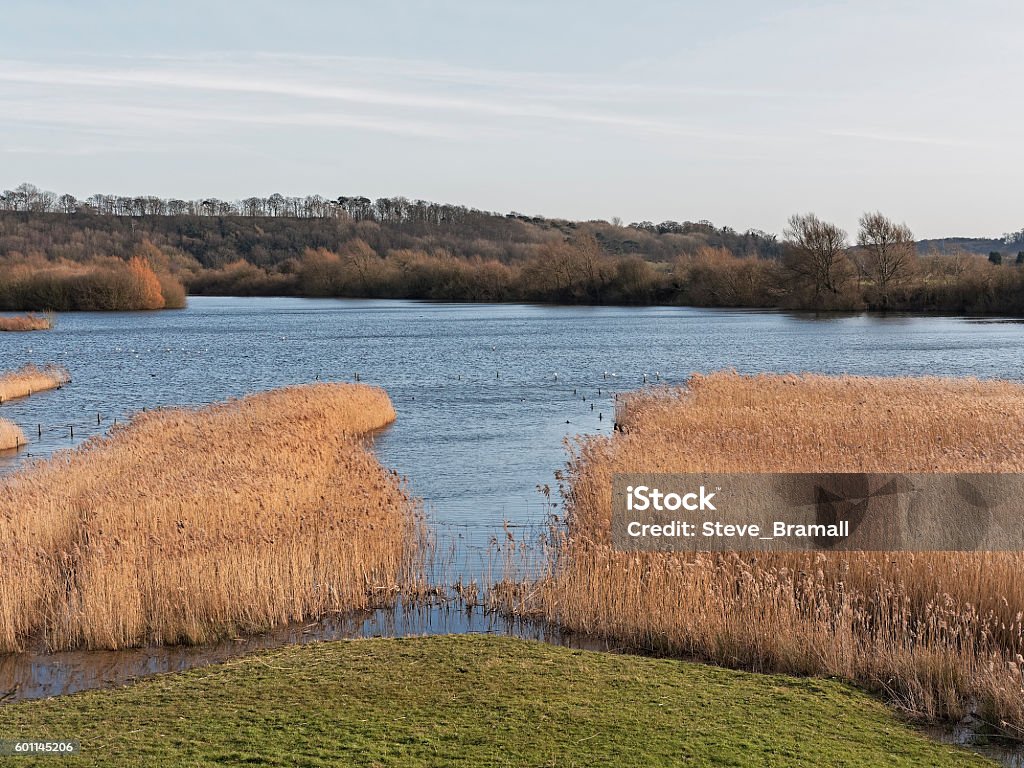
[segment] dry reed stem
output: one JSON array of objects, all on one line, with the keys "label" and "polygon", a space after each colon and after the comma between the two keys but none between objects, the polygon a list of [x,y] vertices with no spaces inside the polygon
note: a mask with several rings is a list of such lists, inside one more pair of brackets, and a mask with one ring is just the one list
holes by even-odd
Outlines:
[{"label": "dry reed stem", "polygon": [[4,419],[0,419],[0,450],[5,450],[16,449],[27,444],[27,440],[21,429],[13,423]]},{"label": "dry reed stem", "polygon": [[611,479],[617,472],[861,472],[1024,472],[1024,385],[974,380],[761,375],[750,377],[726,372],[693,377],[686,389],[648,390],[625,398],[618,414],[625,433],[580,439],[571,447],[566,498],[567,526],[556,527],[550,573],[530,589],[506,590],[514,598],[503,607],[575,630],[612,637],[636,647],[699,657],[746,669],[838,676],[881,692],[908,711],[933,718],[958,718],[971,710],[1009,732],[1024,735],[1024,553],[635,554],[613,551],[610,545]]},{"label": "dry reed stem", "polygon": [[13,399],[28,396],[34,393],[62,387],[70,382],[68,370],[60,366],[51,365],[40,368],[30,364],[24,366],[20,369],[0,375],[0,403]]},{"label": "dry reed stem", "polygon": [[6,316],[0,317],[0,332],[24,332],[31,331],[48,330],[53,327],[53,320],[51,316],[28,313],[23,315],[13,316]]},{"label": "dry reed stem", "polygon": [[0,651],[15,651],[40,638],[48,648],[118,648],[143,644],[192,643],[321,616],[332,611],[372,608],[395,594],[409,567],[419,525],[416,510],[396,476],[379,465],[359,436],[392,422],[396,413],[381,389],[359,385],[321,384],[268,392],[196,410],[164,410],[138,415],[127,426],[0,480]]}]

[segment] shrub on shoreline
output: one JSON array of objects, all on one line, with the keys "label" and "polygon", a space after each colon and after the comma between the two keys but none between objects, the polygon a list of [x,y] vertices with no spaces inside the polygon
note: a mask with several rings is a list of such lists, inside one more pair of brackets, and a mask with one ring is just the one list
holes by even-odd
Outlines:
[{"label": "shrub on shoreline", "polygon": [[51,262],[30,259],[8,263],[0,276],[0,309],[12,311],[66,312],[71,311],[130,311],[185,307],[184,288],[176,278],[167,273],[157,274],[147,259],[137,256],[125,261],[113,258],[96,259],[84,264],[69,262]]}]

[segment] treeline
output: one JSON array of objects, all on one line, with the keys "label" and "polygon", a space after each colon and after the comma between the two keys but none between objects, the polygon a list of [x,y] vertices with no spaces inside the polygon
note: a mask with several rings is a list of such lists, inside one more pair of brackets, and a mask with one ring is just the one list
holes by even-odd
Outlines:
[{"label": "treeline", "polygon": [[[185,201],[96,195],[83,202],[24,185],[0,194],[0,260],[0,308],[23,310],[103,309],[182,306],[185,288],[194,294],[407,298],[458,301],[516,301],[599,304],[663,304],[827,310],[884,310],[1024,314],[1024,254],[980,256],[958,248],[922,253],[909,228],[875,212],[863,215],[855,237],[811,214],[792,216],[781,239],[755,230],[742,233],[705,222],[576,222],[491,212],[400,198],[251,198],[222,206],[219,201]],[[151,279],[139,277],[146,268],[161,288],[158,299]],[[1024,245],[1020,231],[1003,239]]]},{"label": "treeline", "polygon": [[856,311],[861,310],[923,311],[962,314],[1024,314],[1024,253],[1012,260],[983,256],[960,250],[919,254],[912,231],[877,212],[863,214],[853,243],[843,230],[811,214],[791,216],[777,257],[738,255],[725,247],[705,244],[661,262],[630,254],[611,254],[590,231],[542,243],[529,256],[509,262],[478,256],[463,258],[443,250],[392,249],[382,253],[359,237],[337,249],[307,248],[302,255],[268,267],[241,260],[193,274],[188,288],[197,294],[402,298],[460,301],[516,301],[593,304],[656,304]]},{"label": "treeline", "polygon": [[570,304],[649,304],[856,311],[861,310],[923,311],[959,314],[1024,314],[1024,269],[993,264],[983,257],[966,253],[919,255],[912,251],[897,265],[861,247],[834,254],[830,264],[817,261],[822,253],[792,244],[783,260],[735,256],[725,249],[707,247],[663,265],[634,256],[614,256],[603,253],[593,237],[545,246],[536,256],[515,264],[417,251],[393,251],[381,257],[363,241],[355,241],[339,252],[310,248],[301,257],[269,270],[241,260],[217,269],[198,271],[189,283],[191,293],[213,295],[285,295],[315,297],[405,298],[453,301],[517,301]]},{"label": "treeline", "polygon": [[269,269],[240,260],[218,269],[204,270],[194,275],[189,282],[190,291],[197,294],[228,295],[287,295],[317,297],[405,298],[452,301],[502,302],[515,301],[586,304],[650,304],[665,300],[664,270],[638,256],[615,256],[604,253],[595,238],[588,236],[565,242],[543,244],[535,255],[510,264],[494,259],[457,257],[449,253],[399,249],[381,256],[361,238],[349,243],[339,251],[307,249],[301,257]]},{"label": "treeline", "polygon": [[534,255],[543,244],[581,236],[593,236],[607,254],[618,255],[635,254],[652,261],[669,261],[684,253],[695,253],[700,247],[722,247],[739,256],[780,257],[781,251],[776,236],[755,230],[742,233],[706,222],[641,222],[627,226],[615,221],[576,222],[515,213],[501,214],[460,206],[399,197],[372,199],[357,196],[328,199],[319,196],[250,198],[233,202],[211,199],[189,201],[145,196],[94,195],[84,200],[40,190],[29,183],[0,193],[0,254],[39,252],[77,260],[108,254],[127,258],[144,239],[192,257],[203,267],[221,267],[240,258],[265,268],[302,255],[306,248],[338,250],[354,239],[362,239],[381,255],[393,250],[413,249],[512,262]]}]

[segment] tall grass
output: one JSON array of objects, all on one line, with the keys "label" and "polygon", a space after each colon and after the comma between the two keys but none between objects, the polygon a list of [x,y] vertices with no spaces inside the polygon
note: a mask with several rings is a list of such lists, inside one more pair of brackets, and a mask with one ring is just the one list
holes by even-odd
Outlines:
[{"label": "tall grass", "polygon": [[395,475],[380,466],[359,436],[390,423],[396,415],[385,392],[361,385],[320,384],[268,392],[197,410],[165,410],[138,415],[126,426],[0,481],[0,651],[14,651],[40,641],[48,648],[117,648],[145,644],[194,643],[341,611],[372,608],[391,599],[410,567],[419,524],[415,507]]},{"label": "tall grass", "polygon": [[20,428],[12,422],[0,418],[0,450],[7,450],[16,449],[27,444],[26,437]]},{"label": "tall grass", "polygon": [[50,330],[53,326],[53,319],[52,315],[41,315],[29,313],[24,315],[0,317],[0,332],[22,332],[44,330]]},{"label": "tall grass", "polygon": [[17,370],[5,373],[0,373],[0,403],[13,399],[28,396],[34,393],[62,387],[70,382],[70,375],[65,367],[51,365],[40,368],[32,364],[28,364]]},{"label": "tall grass", "polygon": [[566,525],[556,526],[549,573],[528,589],[499,589],[507,609],[660,653],[698,657],[738,668],[836,676],[878,692],[912,713],[933,718],[958,718],[972,711],[1004,730],[1024,735],[1024,553],[909,553],[681,554],[616,552],[610,546],[611,480],[616,472],[806,472],[829,471],[926,472],[1024,472],[1024,386],[971,380],[717,374],[694,377],[687,388],[644,392],[627,397],[619,413],[623,434],[581,439],[573,446],[565,483]]}]

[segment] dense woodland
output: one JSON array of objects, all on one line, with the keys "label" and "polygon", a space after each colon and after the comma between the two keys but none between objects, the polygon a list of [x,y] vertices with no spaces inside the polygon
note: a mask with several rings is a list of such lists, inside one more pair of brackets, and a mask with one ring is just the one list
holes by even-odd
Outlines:
[{"label": "dense woodland", "polygon": [[811,214],[792,216],[780,237],[757,230],[740,232],[706,222],[578,222],[512,213],[504,214],[404,198],[254,196],[236,202],[94,195],[84,201],[23,185],[0,194],[0,310],[156,309],[183,306],[185,291],[196,294],[409,298],[458,301],[516,301],[601,304],[667,304],[831,310],[871,309],[974,313],[1024,314],[1024,230],[993,240],[916,241],[908,228],[877,213],[865,214],[853,236]]}]

